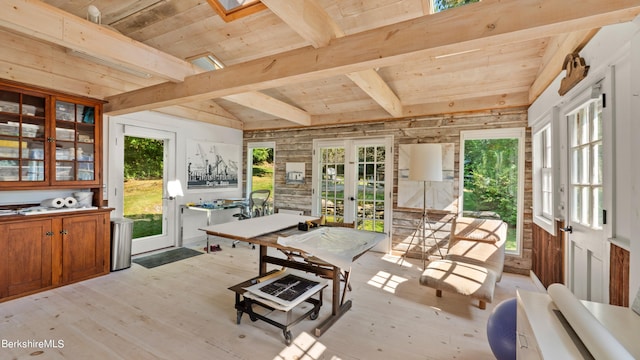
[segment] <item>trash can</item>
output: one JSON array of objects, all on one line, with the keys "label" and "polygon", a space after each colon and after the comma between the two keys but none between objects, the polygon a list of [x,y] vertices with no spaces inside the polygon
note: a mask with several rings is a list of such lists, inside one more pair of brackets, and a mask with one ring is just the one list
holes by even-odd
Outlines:
[{"label": "trash can", "polygon": [[111,271],[115,271],[125,269],[131,267],[131,248],[132,244],[133,220],[125,218],[115,218],[111,220]]}]

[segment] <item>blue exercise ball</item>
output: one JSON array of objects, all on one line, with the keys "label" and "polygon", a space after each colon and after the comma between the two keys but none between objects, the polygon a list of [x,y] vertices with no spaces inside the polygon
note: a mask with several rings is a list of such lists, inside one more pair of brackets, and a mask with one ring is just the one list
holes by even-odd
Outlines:
[{"label": "blue exercise ball", "polygon": [[495,357],[499,360],[507,360],[516,359],[516,334],[517,302],[516,298],[511,298],[503,301],[494,308],[489,317],[487,324],[487,334],[490,347]]}]

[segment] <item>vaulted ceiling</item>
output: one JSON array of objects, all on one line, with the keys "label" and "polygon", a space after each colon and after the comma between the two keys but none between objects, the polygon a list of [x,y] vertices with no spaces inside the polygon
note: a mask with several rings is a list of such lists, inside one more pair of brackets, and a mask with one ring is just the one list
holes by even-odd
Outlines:
[{"label": "vaulted ceiling", "polygon": [[[5,45],[0,54],[0,77],[69,93],[107,100],[104,111],[113,115],[152,110],[244,130],[322,125],[529,106],[560,72],[566,55],[582,48],[601,26],[633,20],[640,12],[640,0],[579,1],[545,0],[487,0],[431,15],[431,0],[261,0],[266,9],[226,23],[205,0],[3,0],[0,6],[0,41]],[[202,54],[214,54],[226,67],[206,73],[186,60]],[[101,25],[86,21],[89,4],[101,10]]]}]

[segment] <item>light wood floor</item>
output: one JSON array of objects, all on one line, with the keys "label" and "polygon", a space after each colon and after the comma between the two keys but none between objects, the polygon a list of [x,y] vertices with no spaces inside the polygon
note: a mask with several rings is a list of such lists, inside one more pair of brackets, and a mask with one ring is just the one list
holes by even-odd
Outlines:
[{"label": "light wood floor", "polygon": [[497,286],[494,302],[483,311],[477,308],[477,302],[458,295],[445,293],[442,298],[437,298],[434,291],[419,284],[421,261],[410,259],[401,267],[398,258],[384,256],[378,253],[367,253],[353,265],[352,292],[348,295],[353,301],[353,308],[319,338],[310,335],[315,327],[330,311],[330,289],[325,290],[325,304],[317,321],[306,319],[292,329],[294,341],[288,348],[284,343],[282,331],[261,321],[251,322],[245,314],[240,325],[236,325],[236,313],[233,307],[234,295],[227,288],[257,274],[257,250],[251,250],[245,243],[234,249],[225,240],[220,240],[223,251],[199,256],[151,269],[147,269],[135,264],[130,268],[109,275],[0,304],[0,341],[64,341],[63,348],[0,348],[0,359],[137,359],[332,359],[493,359],[486,335],[486,322],[494,306],[504,300],[515,296],[516,288],[536,291],[535,285],[525,276],[506,274]]}]

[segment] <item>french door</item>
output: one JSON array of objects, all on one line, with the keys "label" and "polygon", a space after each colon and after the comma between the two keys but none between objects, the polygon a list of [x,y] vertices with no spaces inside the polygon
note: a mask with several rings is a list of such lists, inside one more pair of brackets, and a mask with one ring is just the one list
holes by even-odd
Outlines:
[{"label": "french door", "polygon": [[603,120],[604,114],[602,96],[585,100],[566,116],[569,140],[568,155],[569,184],[568,195],[568,220],[566,229],[568,253],[568,286],[579,299],[601,302],[608,302],[608,263],[606,259],[607,245],[604,226],[606,220],[603,203],[605,195],[604,178],[604,151]]},{"label": "french door", "polygon": [[[385,233],[390,235],[392,195],[393,143],[392,137],[382,137],[378,138],[327,140],[314,141],[313,194],[313,207],[314,215],[324,215],[328,221],[349,223],[354,222],[357,229]],[[380,243],[372,250],[386,253],[390,251],[390,236],[384,241]]]}]

